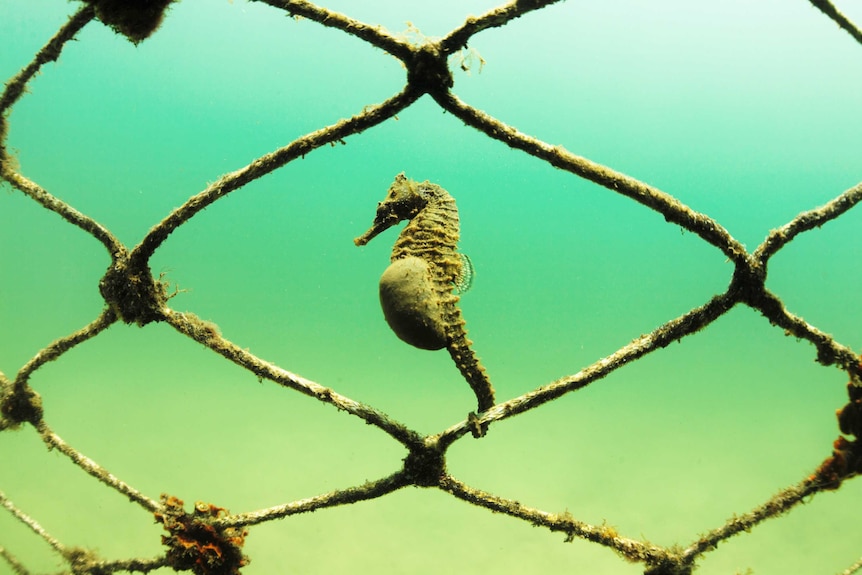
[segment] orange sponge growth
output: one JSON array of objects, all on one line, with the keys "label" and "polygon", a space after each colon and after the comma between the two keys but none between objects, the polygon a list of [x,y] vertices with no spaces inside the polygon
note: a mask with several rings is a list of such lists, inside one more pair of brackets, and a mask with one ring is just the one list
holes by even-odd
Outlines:
[{"label": "orange sponge growth", "polygon": [[164,509],[155,512],[156,521],[162,524],[169,535],[162,536],[162,543],[170,547],[167,554],[168,564],[177,571],[190,570],[197,575],[232,575],[239,574],[239,569],[248,563],[248,559],[240,552],[247,534],[246,530],[235,528],[220,528],[213,525],[212,521],[228,513],[225,509],[208,503],[197,502],[192,514],[186,513],[183,508],[183,500],[162,493],[161,500]]}]

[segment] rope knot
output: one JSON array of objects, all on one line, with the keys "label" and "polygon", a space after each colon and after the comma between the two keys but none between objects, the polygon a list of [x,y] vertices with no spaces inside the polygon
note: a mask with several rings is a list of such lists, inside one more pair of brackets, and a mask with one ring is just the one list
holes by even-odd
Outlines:
[{"label": "rope knot", "polygon": [[440,51],[435,44],[425,44],[414,51],[412,59],[404,63],[408,69],[407,81],[409,85],[423,93],[445,93],[455,84],[447,63],[446,54]]},{"label": "rope knot", "polygon": [[413,447],[404,461],[404,469],[407,474],[414,485],[425,487],[430,487],[439,486],[441,479],[445,474],[445,463],[444,452],[439,449],[436,444],[426,445],[419,447]]},{"label": "rope knot", "polygon": [[166,282],[154,280],[146,262],[138,263],[127,256],[121,255],[115,259],[99,283],[100,293],[110,307],[122,321],[128,324],[135,323],[141,327],[153,321],[160,321],[164,319],[163,309],[168,298]]}]

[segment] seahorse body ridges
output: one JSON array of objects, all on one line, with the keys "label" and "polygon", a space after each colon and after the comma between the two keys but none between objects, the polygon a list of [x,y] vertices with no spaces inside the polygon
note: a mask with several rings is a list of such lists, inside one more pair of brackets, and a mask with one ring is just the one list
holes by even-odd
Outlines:
[{"label": "seahorse body ridges", "polygon": [[472,342],[467,338],[464,319],[457,304],[460,298],[454,293],[455,287],[462,284],[464,257],[457,250],[459,235],[459,218],[454,198],[444,189],[434,184],[410,180],[402,173],[397,175],[384,200],[380,202],[371,228],[353,242],[358,246],[364,245],[380,233],[403,220],[409,220],[393,246],[390,265],[381,276],[380,291],[381,306],[388,324],[403,341],[422,349],[437,350],[445,347],[476,395],[480,413],[494,405],[494,390],[482,365],[472,349]]}]

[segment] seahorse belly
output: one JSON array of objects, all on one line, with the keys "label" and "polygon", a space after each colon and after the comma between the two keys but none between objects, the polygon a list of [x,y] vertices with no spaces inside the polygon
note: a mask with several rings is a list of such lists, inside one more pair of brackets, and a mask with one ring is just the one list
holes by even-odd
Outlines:
[{"label": "seahorse belly", "polygon": [[434,288],[434,282],[428,262],[418,257],[406,257],[392,262],[382,275],[380,279],[379,291],[381,306],[386,320],[393,332],[403,341],[421,349],[436,350],[446,347],[448,343],[446,325],[441,308],[441,302]]}]

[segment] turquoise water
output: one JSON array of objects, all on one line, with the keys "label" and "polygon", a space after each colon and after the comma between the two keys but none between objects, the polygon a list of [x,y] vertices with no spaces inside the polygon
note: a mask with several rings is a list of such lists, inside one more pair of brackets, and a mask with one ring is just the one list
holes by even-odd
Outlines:
[{"label": "turquoise water", "polygon": [[[476,265],[475,283],[461,303],[470,336],[503,401],[575,372],[725,290],[733,269],[720,252],[649,209],[509,148],[470,129],[425,97],[394,118],[333,148],[323,147],[220,200],[173,233],[150,264],[182,290],[169,305],[217,323],[225,336],[258,356],[377,408],[421,433],[435,433],[463,419],[475,401],[445,353],[414,350],[391,334],[378,308],[377,282],[397,233],[392,229],[362,249],[351,242],[371,224],[375,206],[398,171],[442,185],[457,199],[462,221],[461,247]],[[818,206],[860,181],[862,48],[806,2],[645,3],[620,1],[556,5],[476,36],[470,43],[487,64],[454,74],[457,96],[520,130],[650,183],[718,221],[750,250],[799,212]],[[224,173],[399,91],[405,72],[394,57],[342,33],[256,3],[185,1],[174,6],[160,31],[137,48],[94,21],[37,77],[10,116],[9,141],[26,175],[133,246],[165,215]],[[737,307],[705,330],[532,412],[494,425],[482,441],[464,438],[449,451],[449,472],[478,489],[595,524],[606,522],[628,537],[682,546],[805,477],[828,455],[838,431],[833,412],[847,401],[842,371],[817,366],[813,346],[786,336],[749,308]],[[295,392],[262,382],[164,325],[115,326],[36,372],[30,382],[44,399],[46,421],[66,441],[153,499],[164,492],[241,511],[260,509],[377,479],[398,469],[406,452],[377,429]],[[411,488],[374,500],[252,527],[244,550],[253,560],[243,573],[642,573],[606,549],[479,509],[436,491]],[[10,377],[45,345],[93,320],[105,305],[96,287],[110,260],[99,243],[6,185],[0,195],[0,370]],[[0,490],[64,544],[92,547],[107,559],[157,556],[161,528],[144,512],[44,447],[31,428],[0,434]],[[727,542],[701,560],[698,573],[834,573],[859,559],[858,515],[862,486],[859,479]],[[862,279],[859,209],[795,240],[771,260],[767,285],[797,314],[851,348],[862,349],[856,287]],[[8,80],[79,5],[5,0],[0,6],[0,76]],[[411,22],[428,37],[440,36],[494,2],[341,1],[326,6],[399,32]],[[35,572],[57,570],[60,561],[48,546],[6,513],[0,513],[0,544]]]}]

